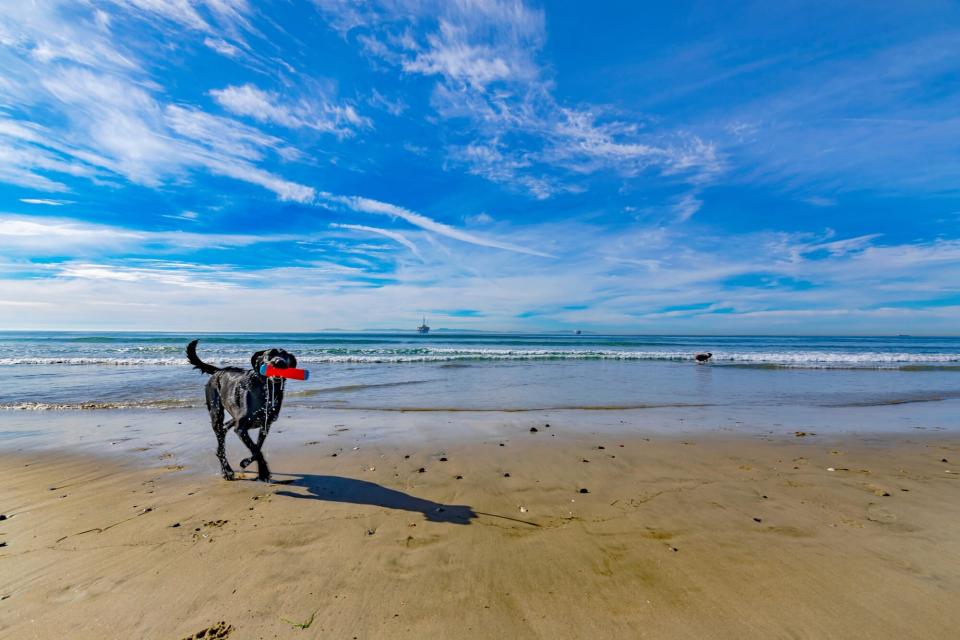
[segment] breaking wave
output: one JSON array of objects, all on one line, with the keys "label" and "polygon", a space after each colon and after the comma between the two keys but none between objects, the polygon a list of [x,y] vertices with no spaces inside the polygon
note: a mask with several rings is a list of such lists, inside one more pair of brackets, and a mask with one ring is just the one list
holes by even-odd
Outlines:
[{"label": "breaking wave", "polygon": [[[684,362],[693,360],[693,353],[669,350],[625,350],[461,348],[421,347],[403,348],[358,349],[354,348],[300,349],[295,351],[302,364],[374,363],[387,364],[475,361],[549,361],[554,360],[669,361]],[[757,366],[771,368],[892,368],[904,370],[949,369],[960,367],[960,353],[856,352],[824,351],[733,351],[713,353],[714,364]],[[166,355],[164,349],[158,353],[147,350],[135,356],[128,351],[114,355],[82,356],[40,356],[0,357],[0,366],[49,365],[82,366],[86,365],[128,367],[188,366],[185,357]],[[223,366],[249,366],[249,356],[236,354],[208,354],[203,356],[206,361]]]}]

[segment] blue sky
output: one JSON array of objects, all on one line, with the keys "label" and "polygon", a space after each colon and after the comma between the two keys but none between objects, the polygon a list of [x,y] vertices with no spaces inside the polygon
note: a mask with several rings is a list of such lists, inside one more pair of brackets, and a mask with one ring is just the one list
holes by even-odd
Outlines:
[{"label": "blue sky", "polygon": [[960,6],[946,2],[569,3],[496,0],[411,1],[51,0],[0,4],[0,328],[238,330],[413,327],[424,314],[435,327],[706,333],[960,333]]}]

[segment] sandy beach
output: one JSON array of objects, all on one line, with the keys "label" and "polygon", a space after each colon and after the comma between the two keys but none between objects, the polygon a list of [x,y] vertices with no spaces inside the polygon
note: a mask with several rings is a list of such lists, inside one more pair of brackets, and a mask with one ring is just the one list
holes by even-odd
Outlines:
[{"label": "sandy beach", "polygon": [[[426,425],[470,420],[469,436],[389,437],[373,426],[388,419],[374,414],[347,424],[303,413],[279,424],[267,451],[276,483],[220,480],[201,412],[112,413],[135,434],[119,442],[112,433],[92,447],[7,449],[0,457],[5,474],[0,498],[0,635],[4,638],[297,638],[744,638],[939,638],[960,623],[955,595],[960,591],[960,483],[960,440],[952,433],[924,429],[900,435],[692,432],[671,435],[632,426],[630,411],[604,417],[620,429],[591,426],[588,411],[549,417],[492,413],[466,416],[441,412],[417,418]],[[160,422],[195,424],[195,436],[174,440]],[[97,423],[96,414],[67,413],[30,419]]]}]

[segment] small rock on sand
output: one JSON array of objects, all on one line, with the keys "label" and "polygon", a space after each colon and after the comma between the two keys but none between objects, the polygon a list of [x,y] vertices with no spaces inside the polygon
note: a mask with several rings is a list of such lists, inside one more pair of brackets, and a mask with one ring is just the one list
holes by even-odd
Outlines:
[{"label": "small rock on sand", "polygon": [[581,488],[580,490],[579,488],[579,493],[584,494],[590,493],[588,492],[590,491],[586,488]]},{"label": "small rock on sand", "polygon": [[426,469],[422,467],[418,469],[418,473],[423,473],[427,470]]},{"label": "small rock on sand", "polygon": [[537,433],[539,430],[535,427],[531,427],[530,430],[531,433]]}]

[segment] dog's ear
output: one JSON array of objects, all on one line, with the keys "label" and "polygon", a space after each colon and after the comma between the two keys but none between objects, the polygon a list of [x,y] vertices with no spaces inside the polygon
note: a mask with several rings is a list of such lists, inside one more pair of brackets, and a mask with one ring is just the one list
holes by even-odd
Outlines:
[{"label": "dog's ear", "polygon": [[290,365],[293,369],[297,367],[297,358],[292,354],[288,353],[289,359],[290,360],[292,364]]},{"label": "dog's ear", "polygon": [[266,352],[266,350],[262,350],[254,353],[251,357],[251,366],[255,371],[259,372],[260,367],[262,363],[261,361],[262,357]]}]

